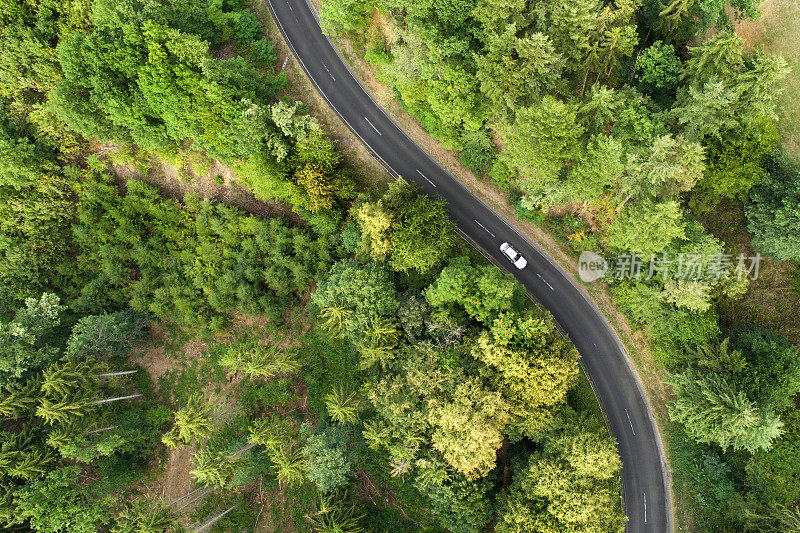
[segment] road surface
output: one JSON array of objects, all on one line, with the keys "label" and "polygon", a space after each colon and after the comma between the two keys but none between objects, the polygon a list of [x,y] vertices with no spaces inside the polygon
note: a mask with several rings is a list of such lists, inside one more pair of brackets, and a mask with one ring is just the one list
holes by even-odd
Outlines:
[{"label": "road surface", "polygon": [[[621,474],[628,532],[672,532],[672,524],[669,479],[658,432],[646,394],[623,346],[608,322],[588,295],[537,246],[525,237],[445,170],[401,129],[368,94],[327,38],[322,34],[316,14],[304,0],[268,0],[271,13],[302,68],[331,107],[390,173],[421,184],[426,193],[446,199],[452,218],[461,232],[498,263],[505,265],[543,307],[549,310],[581,354],[582,365],[593,384],[606,416],[608,426],[617,443],[623,466]],[[499,246],[506,241],[522,253],[529,263],[523,271],[517,271],[500,252]]]}]

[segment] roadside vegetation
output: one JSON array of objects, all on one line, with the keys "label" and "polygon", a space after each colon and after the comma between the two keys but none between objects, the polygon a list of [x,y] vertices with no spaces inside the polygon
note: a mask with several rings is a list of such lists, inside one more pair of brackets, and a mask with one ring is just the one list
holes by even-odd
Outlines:
[{"label": "roadside vegetation", "polygon": [[444,148],[455,151],[466,166],[504,190],[519,219],[531,221],[554,233],[577,254],[588,251],[602,255],[610,266],[604,281],[627,320],[644,332],[673,396],[668,402],[667,442],[674,471],[678,525],[698,531],[784,531],[797,529],[797,497],[777,487],[795,486],[798,472],[794,424],[800,380],[796,320],[800,165],[781,145],[779,131],[791,132],[795,123],[780,124],[796,106],[781,104],[795,92],[788,62],[775,52],[745,46],[733,26],[746,27],[760,16],[757,2],[713,3],[681,2],[581,2],[569,7],[559,4],[357,1],[322,0],[320,10],[325,31],[348,39],[354,52],[374,67],[374,75]]},{"label": "roadside vegetation", "polygon": [[[625,519],[619,501],[619,459],[573,348],[518,284],[457,238],[444,206],[403,182],[377,185],[343,162],[343,154],[303,104],[286,97],[287,79],[258,19],[240,2],[42,0],[6,5],[0,14],[0,304],[0,522],[5,529],[50,532],[233,531],[422,532],[623,531]],[[199,195],[200,188],[165,195],[157,171],[169,167],[187,179],[222,167],[270,208],[268,218]],[[134,176],[114,172],[125,166],[138,170]]]}]

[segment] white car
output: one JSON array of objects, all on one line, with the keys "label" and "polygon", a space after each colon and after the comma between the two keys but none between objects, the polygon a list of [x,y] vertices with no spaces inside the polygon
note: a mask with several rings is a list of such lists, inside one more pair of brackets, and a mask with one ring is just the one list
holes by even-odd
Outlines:
[{"label": "white car", "polygon": [[524,269],[527,265],[527,260],[516,250],[507,242],[504,242],[500,247],[501,252],[508,257],[509,260],[520,270]]}]

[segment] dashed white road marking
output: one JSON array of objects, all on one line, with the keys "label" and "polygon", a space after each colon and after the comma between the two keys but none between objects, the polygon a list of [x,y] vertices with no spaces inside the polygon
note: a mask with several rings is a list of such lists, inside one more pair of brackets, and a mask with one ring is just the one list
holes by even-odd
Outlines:
[{"label": "dashed white road marking", "polygon": [[365,119],[376,132],[380,135],[382,135],[380,132],[374,125],[367,117],[364,117]]},{"label": "dashed white road marking", "polygon": [[494,238],[497,236],[493,233],[480,222],[476,219],[474,219],[475,222],[488,233]]},{"label": "dashed white road marking", "polygon": [[418,169],[416,169],[416,172],[421,176],[430,184],[434,187],[437,187],[437,185],[433,182]]},{"label": "dashed white road marking", "polygon": [[322,66],[323,66],[335,83],[336,79],[332,74],[328,68],[325,64],[325,63],[321,61]]},{"label": "dashed white road marking", "polygon": [[644,507],[644,523],[647,523],[647,506],[646,493],[643,493]]},{"label": "dashed white road marking", "polygon": [[288,1],[287,0],[287,5],[292,12],[293,10],[293,8],[290,2]]},{"label": "dashed white road marking", "polygon": [[627,418],[628,418],[631,429],[634,436],[636,435],[632,422],[632,421],[628,412],[626,408],[625,411]]},{"label": "dashed white road marking", "polygon": [[541,275],[537,273],[536,275],[552,290],[555,291],[555,290]]}]

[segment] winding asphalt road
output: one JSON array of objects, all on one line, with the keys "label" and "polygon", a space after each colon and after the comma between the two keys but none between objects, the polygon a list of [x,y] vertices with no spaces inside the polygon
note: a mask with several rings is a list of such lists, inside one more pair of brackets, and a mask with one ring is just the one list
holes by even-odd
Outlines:
[{"label": "winding asphalt road", "polygon": [[[606,416],[607,424],[617,443],[623,466],[622,481],[628,532],[672,532],[672,522],[668,472],[659,435],[646,394],[625,350],[616,334],[591,298],[545,253],[472,193],[407,136],[403,131],[368,94],[321,30],[316,14],[304,0],[268,0],[273,17],[303,69],[332,108],[391,174],[418,182],[429,195],[442,197],[447,201],[451,216],[462,234],[514,275],[543,307],[549,310],[581,354],[583,367],[593,384]],[[506,240],[528,259],[529,264],[522,272],[513,267],[498,249]]]}]

